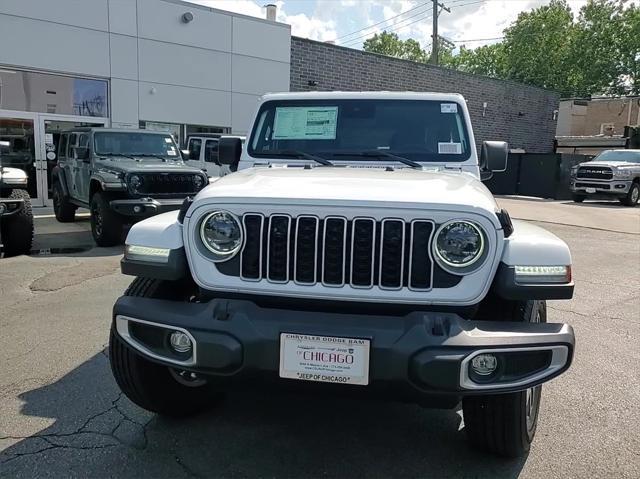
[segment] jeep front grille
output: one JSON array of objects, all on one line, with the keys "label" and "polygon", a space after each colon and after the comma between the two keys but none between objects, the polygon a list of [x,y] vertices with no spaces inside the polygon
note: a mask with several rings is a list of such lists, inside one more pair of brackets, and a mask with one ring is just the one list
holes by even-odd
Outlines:
[{"label": "jeep front grille", "polygon": [[587,178],[596,179],[609,180],[613,178],[613,174],[612,169],[608,167],[594,166],[589,167],[585,166],[579,168],[577,172],[577,178]]},{"label": "jeep front grille", "polygon": [[183,195],[194,194],[199,191],[196,187],[194,180],[194,174],[186,173],[148,173],[139,175],[142,179],[142,184],[136,191],[137,194],[154,196],[155,195]]},{"label": "jeep front grille", "polygon": [[411,222],[393,218],[377,221],[372,218],[361,217],[350,220],[336,216],[319,217],[304,215],[294,218],[285,214],[275,214],[268,217],[255,213],[248,213],[243,216],[242,220],[245,231],[245,243],[240,256],[240,278],[249,281],[265,280],[276,283],[285,283],[291,281],[303,285],[321,284],[332,287],[339,287],[346,284],[356,288],[369,288],[375,286],[385,289],[399,289],[406,287],[415,290],[428,290],[432,288],[433,266],[430,250],[435,223],[430,220],[415,220]]}]

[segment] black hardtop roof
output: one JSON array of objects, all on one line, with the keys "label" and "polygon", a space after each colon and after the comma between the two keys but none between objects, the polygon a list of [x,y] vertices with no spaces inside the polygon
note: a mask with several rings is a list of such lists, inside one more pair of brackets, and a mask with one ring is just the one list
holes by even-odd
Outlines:
[{"label": "black hardtop roof", "polygon": [[90,132],[129,133],[133,133],[135,132],[140,133],[151,134],[166,135],[170,135],[170,133],[161,131],[138,129],[116,128],[92,127],[78,127],[70,129],[63,130],[59,133],[69,133]]}]

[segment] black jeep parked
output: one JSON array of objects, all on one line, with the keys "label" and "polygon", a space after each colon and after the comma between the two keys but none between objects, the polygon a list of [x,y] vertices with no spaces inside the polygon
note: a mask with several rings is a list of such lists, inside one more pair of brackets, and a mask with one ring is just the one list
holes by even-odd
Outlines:
[{"label": "black jeep parked", "polygon": [[81,206],[90,209],[92,234],[98,246],[111,246],[122,242],[123,226],[159,213],[180,208],[185,197],[196,194],[209,183],[207,176],[202,170],[185,165],[178,146],[169,133],[140,130],[123,130],[99,128],[79,128],[61,134],[58,149],[58,163],[52,172],[54,212],[59,222],[70,222],[74,220],[76,209]]}]

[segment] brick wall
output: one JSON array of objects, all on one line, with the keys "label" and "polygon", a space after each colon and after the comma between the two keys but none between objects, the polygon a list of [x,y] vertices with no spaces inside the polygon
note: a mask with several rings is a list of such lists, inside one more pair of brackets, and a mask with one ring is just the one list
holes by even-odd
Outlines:
[{"label": "brick wall", "polygon": [[[513,82],[472,75],[420,63],[412,62],[296,37],[292,37],[291,48],[290,91],[355,91],[364,90],[425,91],[460,93],[466,98],[472,121],[477,145],[486,140],[499,140],[508,141],[511,148],[522,148],[528,152],[545,153],[553,151],[553,143],[556,127],[553,112],[558,109],[559,95],[554,92]],[[486,101],[487,105],[483,118],[483,105]],[[314,87],[308,82],[318,82]]]}]

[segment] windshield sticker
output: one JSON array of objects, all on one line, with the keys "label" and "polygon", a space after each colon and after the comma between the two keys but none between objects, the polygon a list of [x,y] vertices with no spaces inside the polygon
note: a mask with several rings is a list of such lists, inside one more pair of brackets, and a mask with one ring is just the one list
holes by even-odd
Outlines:
[{"label": "windshield sticker", "polygon": [[441,113],[457,113],[457,104],[455,103],[442,103],[441,106]]},{"label": "windshield sticker", "polygon": [[168,156],[176,156],[177,154],[175,150],[171,149],[172,150],[168,150],[167,153]]},{"label": "windshield sticker", "polygon": [[275,116],[273,138],[275,140],[290,140],[307,139],[336,140],[336,132],[338,107],[332,107],[277,107]]},{"label": "windshield sticker", "polygon": [[462,147],[461,143],[445,142],[438,142],[438,154],[462,154]]},{"label": "windshield sticker", "polygon": [[169,144],[172,143],[172,139],[167,137],[168,138],[164,138],[164,141]]}]

